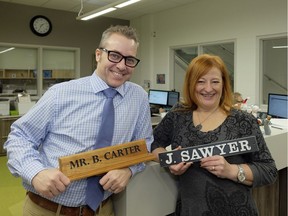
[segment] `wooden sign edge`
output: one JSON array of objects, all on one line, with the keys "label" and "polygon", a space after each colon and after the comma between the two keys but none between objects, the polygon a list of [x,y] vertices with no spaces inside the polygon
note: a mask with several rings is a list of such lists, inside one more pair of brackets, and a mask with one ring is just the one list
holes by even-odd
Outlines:
[{"label": "wooden sign edge", "polygon": [[[106,147],[99,149],[74,154],[60,157],[58,158],[59,166],[59,170],[65,174],[70,180],[77,180],[96,175],[102,174],[114,169],[116,169],[128,167],[139,163],[157,159],[155,158],[157,157],[148,152],[145,139],[141,139],[139,140],[133,141]],[[62,168],[66,165],[66,160],[72,160],[69,158],[78,157],[87,156],[87,154],[93,154],[101,150],[102,152],[107,151],[111,151],[114,149],[119,149],[128,147],[132,146],[136,146],[134,145],[139,145],[143,147],[146,146],[144,154],[140,155],[131,156],[126,160],[122,162],[123,161],[118,161],[117,163],[113,164],[108,164],[106,167],[104,163],[101,169],[98,168],[93,171],[94,170],[86,171],[78,173],[68,173],[67,174],[66,169]]]},{"label": "wooden sign edge", "polygon": [[[141,144],[145,144],[146,146],[146,141],[143,139],[139,140],[133,141],[132,142],[128,142],[121,144],[119,144],[115,145],[102,148],[101,147],[101,151],[109,150],[109,149],[117,147],[124,148],[126,146],[128,146],[139,143],[139,145]],[[71,157],[72,156],[79,156],[79,157],[83,155],[87,155],[85,154],[90,153],[96,152],[100,149],[94,149],[96,150],[92,150],[85,152],[78,153],[70,155],[64,156],[59,157],[58,160],[59,161],[64,160]],[[148,153],[148,150],[147,151]]]}]

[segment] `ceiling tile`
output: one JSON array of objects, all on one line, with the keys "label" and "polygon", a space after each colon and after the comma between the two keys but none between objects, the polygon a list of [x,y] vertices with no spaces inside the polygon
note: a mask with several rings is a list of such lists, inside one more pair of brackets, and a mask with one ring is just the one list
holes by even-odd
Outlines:
[{"label": "ceiling tile", "polygon": [[[127,19],[127,20],[131,19],[151,13],[155,13],[159,12],[180,6],[190,3],[194,1],[201,1],[199,0],[141,0],[141,1],[118,10],[112,12],[105,15],[105,16],[110,17],[122,19]],[[12,3],[22,4],[32,6],[61,10],[79,13],[81,8],[81,0],[0,0],[0,1]],[[118,2],[120,0],[83,0],[83,7],[82,14],[98,9],[112,3]]]}]

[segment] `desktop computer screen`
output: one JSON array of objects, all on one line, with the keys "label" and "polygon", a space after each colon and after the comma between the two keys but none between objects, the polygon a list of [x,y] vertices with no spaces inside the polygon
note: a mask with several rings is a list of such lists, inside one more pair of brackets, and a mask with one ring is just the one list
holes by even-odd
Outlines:
[{"label": "desktop computer screen", "polygon": [[281,94],[269,93],[268,96],[268,104],[267,115],[269,115],[275,118],[282,118],[287,119],[288,117],[287,102],[288,104],[288,95]]},{"label": "desktop computer screen", "polygon": [[175,91],[169,91],[168,98],[168,106],[172,107],[179,101],[180,93]]},{"label": "desktop computer screen", "polygon": [[167,106],[168,102],[168,95],[169,91],[160,90],[156,90],[150,89],[149,92],[149,103],[154,105]]}]

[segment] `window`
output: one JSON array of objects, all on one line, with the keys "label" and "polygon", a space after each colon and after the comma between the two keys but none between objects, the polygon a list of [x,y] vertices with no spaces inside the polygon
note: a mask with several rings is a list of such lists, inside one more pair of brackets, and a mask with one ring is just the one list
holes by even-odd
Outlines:
[{"label": "window", "polygon": [[80,77],[80,48],[39,46],[32,45],[4,44],[0,44],[0,70],[1,94],[0,96],[10,95],[14,96],[15,91],[24,90],[32,96],[39,98],[48,88],[54,84]]},{"label": "window", "polygon": [[260,99],[262,104],[268,104],[268,94],[271,93],[283,94],[287,94],[287,36],[280,36],[276,37],[260,38],[260,75],[261,73],[260,80]]},{"label": "window", "polygon": [[183,85],[187,68],[192,59],[196,57],[201,54],[205,53],[215,55],[221,57],[230,73],[232,90],[234,89],[234,42],[221,42],[223,43],[205,44],[194,46],[189,46],[181,48],[175,48],[174,51],[174,87],[176,91],[182,92]]}]

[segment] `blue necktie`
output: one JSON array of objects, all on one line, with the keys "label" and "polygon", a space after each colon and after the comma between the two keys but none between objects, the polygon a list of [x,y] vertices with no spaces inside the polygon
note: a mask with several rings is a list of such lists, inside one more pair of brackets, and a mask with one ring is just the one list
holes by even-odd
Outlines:
[{"label": "blue necktie", "polygon": [[[103,114],[102,119],[101,125],[99,131],[96,142],[95,149],[110,146],[112,141],[114,129],[114,117],[115,115],[114,110],[113,99],[117,92],[115,89],[109,88],[102,91],[107,98],[105,103],[102,114]],[[92,176],[87,179],[86,198],[86,203],[92,210],[96,211],[96,210],[102,201],[103,200],[104,192],[103,188],[99,183],[100,178],[101,180],[101,176]]]}]

